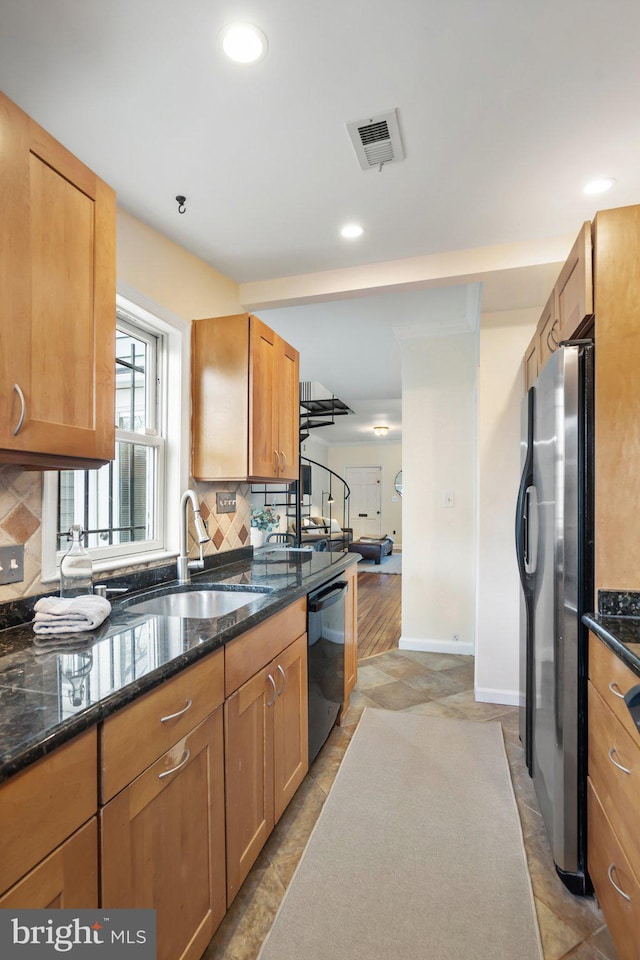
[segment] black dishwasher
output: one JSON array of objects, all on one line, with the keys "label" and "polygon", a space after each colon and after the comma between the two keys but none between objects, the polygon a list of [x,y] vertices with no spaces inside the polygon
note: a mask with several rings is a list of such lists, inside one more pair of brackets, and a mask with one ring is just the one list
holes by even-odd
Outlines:
[{"label": "black dishwasher", "polygon": [[308,596],[308,699],[309,721],[309,764],[313,762],[334,725],[343,702],[344,688],[345,594],[348,589],[348,582],[337,577]]}]

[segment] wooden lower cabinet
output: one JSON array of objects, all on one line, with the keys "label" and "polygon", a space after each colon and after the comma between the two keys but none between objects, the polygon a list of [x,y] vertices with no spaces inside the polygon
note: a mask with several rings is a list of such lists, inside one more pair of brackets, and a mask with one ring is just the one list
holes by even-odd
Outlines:
[{"label": "wooden lower cabinet", "polygon": [[[31,870],[54,852],[84,824],[97,814],[97,737],[95,729],[90,729],[31,765],[5,782],[0,787],[0,893],[4,893],[28,875]],[[93,855],[97,860],[97,848]]]},{"label": "wooden lower cabinet", "polygon": [[358,637],[357,624],[357,565],[353,565],[344,572],[344,577],[348,584],[348,588],[345,603],[345,638],[344,661],[344,686],[343,703],[338,722],[342,723],[343,719],[349,708],[350,702],[350,695],[357,682]]},{"label": "wooden lower cabinet", "polygon": [[225,703],[226,809],[227,831],[227,904],[230,905],[274,826],[302,781],[308,769],[307,684],[307,636],[303,634],[232,694]]},{"label": "wooden lower cabinet", "polygon": [[10,889],[0,899],[0,909],[45,909],[60,908],[86,909],[98,907],[98,843],[97,820],[95,816],[78,830]]},{"label": "wooden lower cabinet", "polygon": [[640,679],[599,639],[591,633],[589,641],[588,726],[589,731],[588,762],[588,867],[592,882],[620,960],[640,960],[640,841],[638,837],[638,816],[640,812],[640,736],[625,703],[624,695],[640,683]]},{"label": "wooden lower cabinet", "polygon": [[590,779],[588,783],[589,865],[589,871],[597,898],[604,914],[619,960],[640,960],[640,884],[606,814]]},{"label": "wooden lower cabinet", "polygon": [[100,817],[102,860],[102,907],[156,908],[157,912],[157,960],[199,960],[225,912],[225,856],[223,710],[219,706],[214,712],[176,744],[101,809]]}]

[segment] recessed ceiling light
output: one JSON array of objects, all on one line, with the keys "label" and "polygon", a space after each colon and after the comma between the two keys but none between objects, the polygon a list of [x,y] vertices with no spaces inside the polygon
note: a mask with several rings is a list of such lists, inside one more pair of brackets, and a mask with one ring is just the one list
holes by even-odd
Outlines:
[{"label": "recessed ceiling light", "polygon": [[236,62],[245,64],[259,61],[266,55],[268,44],[266,36],[258,27],[249,23],[233,23],[224,28],[221,35],[223,49],[227,56]]},{"label": "recessed ceiling light", "polygon": [[610,189],[616,182],[614,178],[608,178],[596,178],[585,185],[584,189],[584,193],[589,194],[589,195],[602,193]]},{"label": "recessed ceiling light", "polygon": [[341,228],[340,232],[343,238],[350,239],[354,239],[360,237],[364,232],[363,228],[360,225],[353,223],[347,224]]}]

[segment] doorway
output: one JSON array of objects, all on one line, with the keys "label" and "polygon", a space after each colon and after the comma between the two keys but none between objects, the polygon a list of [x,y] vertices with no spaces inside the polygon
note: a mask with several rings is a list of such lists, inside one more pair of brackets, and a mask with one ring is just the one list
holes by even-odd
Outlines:
[{"label": "doorway", "polygon": [[345,472],[345,479],[351,491],[350,501],[350,524],[353,530],[353,536],[354,540],[364,537],[381,537],[381,491],[382,469],[379,465],[372,467],[346,467]]}]

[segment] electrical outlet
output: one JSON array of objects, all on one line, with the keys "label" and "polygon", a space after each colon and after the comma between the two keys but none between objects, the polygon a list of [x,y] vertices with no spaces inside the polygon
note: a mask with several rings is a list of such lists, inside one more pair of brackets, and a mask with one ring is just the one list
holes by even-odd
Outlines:
[{"label": "electrical outlet", "polygon": [[454,634],[453,637],[453,641],[455,642],[459,642],[460,640],[460,636],[456,634]]},{"label": "electrical outlet", "polygon": [[24,581],[24,545],[14,545],[10,546],[0,547],[0,585],[4,584],[20,582]]}]

